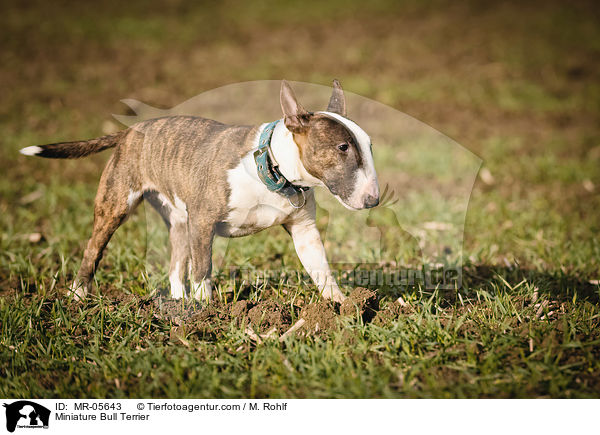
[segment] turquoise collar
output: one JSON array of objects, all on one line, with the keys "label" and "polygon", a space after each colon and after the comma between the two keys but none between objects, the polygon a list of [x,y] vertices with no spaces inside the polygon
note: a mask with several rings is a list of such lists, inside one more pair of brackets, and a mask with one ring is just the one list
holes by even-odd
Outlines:
[{"label": "turquoise collar", "polygon": [[270,145],[273,131],[280,120],[276,120],[266,125],[260,135],[258,148],[254,153],[254,159],[256,163],[258,176],[269,191],[275,192],[287,198],[292,207],[297,208],[302,208],[306,203],[306,198],[304,193],[309,187],[299,186],[295,185],[288,181],[279,170],[272,155],[272,151]]}]

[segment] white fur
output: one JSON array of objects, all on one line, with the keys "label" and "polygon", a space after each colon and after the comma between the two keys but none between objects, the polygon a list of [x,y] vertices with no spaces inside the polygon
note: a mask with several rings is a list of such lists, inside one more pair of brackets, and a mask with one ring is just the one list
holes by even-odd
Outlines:
[{"label": "white fur", "polygon": [[188,215],[187,210],[187,206],[176,194],[174,198],[175,204],[171,212],[170,218],[171,224],[183,223],[187,222]]},{"label": "white fur", "polygon": [[41,147],[37,146],[30,146],[22,149],[20,151],[21,154],[29,156],[34,156],[38,154],[43,150]]},{"label": "white fur", "polygon": [[150,183],[144,183],[142,187],[142,191],[145,192],[154,191],[158,191],[157,187],[154,184]]},{"label": "white fur", "polygon": [[375,197],[379,197],[379,189],[371,148],[371,140],[367,133],[363,130],[354,122],[336,113],[323,111],[325,112],[319,112],[338,121],[352,132],[357,141],[361,156],[364,163],[362,170],[358,171],[356,175],[355,184],[353,193],[346,204],[339,197],[335,196],[343,205],[352,210],[362,209],[366,196],[370,195]]},{"label": "white fur", "polygon": [[157,194],[158,199],[162,202],[163,206],[164,206],[170,209],[174,208],[173,204],[170,201],[165,195],[159,192],[158,191],[158,196]]},{"label": "white fur", "polygon": [[175,205],[164,195],[162,193],[158,193],[158,198],[162,203],[165,207],[169,209],[169,221],[172,226],[179,223],[186,223],[188,218],[187,207],[185,203],[176,195],[174,199],[175,201]]},{"label": "white fur", "polygon": [[196,300],[201,301],[208,301],[212,300],[212,284],[210,279],[203,279],[200,283],[194,282],[192,283],[191,292],[191,296],[195,298]]},{"label": "white fur", "polygon": [[341,303],[345,298],[341,292],[330,270],[324,247],[321,240],[319,232],[312,217],[307,216],[303,219],[299,219],[289,227],[297,254],[301,262],[319,289],[322,295],[327,298],[332,299]]},{"label": "white fur", "polygon": [[279,166],[279,170],[286,179],[292,183],[308,187],[314,187],[318,186],[325,187],[324,183],[320,180],[314,177],[306,170],[301,161],[298,146],[293,139],[293,135],[285,126],[283,120],[280,120],[273,132],[271,143],[271,149],[276,162]]},{"label": "white fur", "polygon": [[176,262],[175,268],[169,277],[170,285],[171,297],[175,299],[180,299],[184,297],[185,293],[185,287],[183,283],[180,278],[180,263]]},{"label": "white fur", "polygon": [[80,301],[85,299],[87,295],[87,288],[80,283],[79,280],[75,279],[72,283],[69,289],[69,290],[73,295],[74,299]]},{"label": "white fur", "polygon": [[264,229],[281,223],[293,210],[286,198],[267,189],[258,177],[252,151],[242,158],[242,161],[235,168],[228,171],[228,180],[230,191],[229,204],[230,212],[226,220],[229,225],[231,231],[229,235],[233,236],[247,234],[249,228]]},{"label": "white fur", "polygon": [[131,188],[129,193],[127,201],[128,207],[131,210],[135,205],[142,195],[142,191],[133,191]]},{"label": "white fur", "polygon": [[227,177],[230,190],[230,195],[228,205],[231,210],[226,220],[229,227],[229,233],[221,235],[236,236],[244,235],[282,223],[288,215],[294,211],[286,198],[274,192],[270,192],[258,177],[256,166],[253,153],[258,147],[260,133],[266,124],[259,129],[255,142],[256,146],[252,151],[245,155],[236,167],[228,171]]}]

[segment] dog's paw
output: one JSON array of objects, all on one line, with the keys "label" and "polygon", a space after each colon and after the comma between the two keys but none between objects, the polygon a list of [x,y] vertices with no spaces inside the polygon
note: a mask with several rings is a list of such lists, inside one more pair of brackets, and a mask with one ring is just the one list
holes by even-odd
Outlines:
[{"label": "dog's paw", "polygon": [[343,303],[346,299],[346,297],[341,291],[337,290],[328,290],[322,292],[323,297],[327,299],[331,300],[334,302]]},{"label": "dog's paw", "polygon": [[185,297],[185,288],[183,284],[179,282],[174,284],[175,283],[171,282],[170,290],[170,294],[171,298],[176,299],[181,299]]},{"label": "dog's paw", "polygon": [[88,293],[88,285],[86,285],[82,283],[77,280],[74,280],[69,289],[69,293],[73,298],[74,300],[79,302],[83,301],[86,297]]},{"label": "dog's paw", "polygon": [[210,302],[212,299],[212,285],[210,280],[206,279],[199,283],[193,283],[191,288],[191,292],[192,297],[198,301],[206,302]]},{"label": "dog's paw", "polygon": [[333,301],[336,302],[340,303],[340,304],[344,302],[347,298],[347,297],[340,292],[336,294],[335,294],[333,298]]}]

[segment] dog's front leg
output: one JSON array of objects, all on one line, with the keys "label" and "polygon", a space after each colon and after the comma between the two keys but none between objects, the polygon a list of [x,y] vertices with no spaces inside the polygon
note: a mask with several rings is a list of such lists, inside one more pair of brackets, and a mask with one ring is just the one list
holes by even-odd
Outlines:
[{"label": "dog's front leg", "polygon": [[332,274],[326,257],[326,253],[314,220],[310,219],[285,224],[284,228],[289,232],[292,237],[297,254],[301,262],[325,298],[333,300],[340,303],[344,301],[345,297],[340,290],[335,279]]},{"label": "dog's front leg", "polygon": [[212,256],[212,246],[214,235],[214,224],[205,222],[201,219],[196,219],[190,216],[189,223],[189,228],[191,255],[191,296],[198,300],[203,300],[208,302],[212,300],[212,286],[211,282]]}]

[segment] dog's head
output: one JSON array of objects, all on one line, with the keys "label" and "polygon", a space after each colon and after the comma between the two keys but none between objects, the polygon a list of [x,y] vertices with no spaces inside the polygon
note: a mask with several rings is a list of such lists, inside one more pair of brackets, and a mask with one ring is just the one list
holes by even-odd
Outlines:
[{"label": "dog's head", "polygon": [[334,88],[327,110],[322,112],[309,113],[299,104],[293,91],[286,81],[282,82],[280,98],[286,128],[292,133],[294,141],[298,147],[301,163],[309,174],[322,182],[339,201],[348,208],[354,210],[375,207],[379,202],[379,189],[373,159],[370,138],[358,125],[346,117],[346,106],[343,91],[338,81],[334,79]]}]

